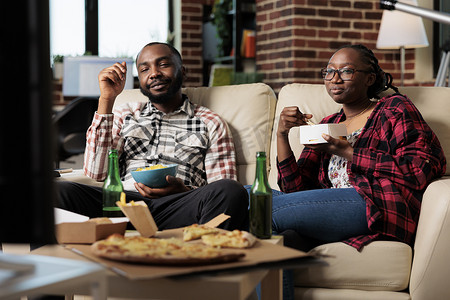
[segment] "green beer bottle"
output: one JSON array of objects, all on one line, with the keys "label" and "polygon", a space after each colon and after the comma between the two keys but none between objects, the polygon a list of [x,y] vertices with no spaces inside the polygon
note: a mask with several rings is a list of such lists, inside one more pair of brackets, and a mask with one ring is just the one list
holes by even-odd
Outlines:
[{"label": "green beer bottle", "polygon": [[121,210],[116,204],[117,201],[120,201],[121,194],[123,191],[123,186],[120,178],[119,171],[118,157],[118,153],[116,149],[110,149],[108,157],[108,173],[103,185],[103,217],[122,217],[124,216]]},{"label": "green beer bottle", "polygon": [[267,239],[271,238],[272,232],[272,190],[268,183],[266,165],[266,152],[257,152],[256,156],[257,160],[256,165],[256,173],[255,180],[250,191],[250,207],[249,211],[250,227],[250,233],[261,239]]}]

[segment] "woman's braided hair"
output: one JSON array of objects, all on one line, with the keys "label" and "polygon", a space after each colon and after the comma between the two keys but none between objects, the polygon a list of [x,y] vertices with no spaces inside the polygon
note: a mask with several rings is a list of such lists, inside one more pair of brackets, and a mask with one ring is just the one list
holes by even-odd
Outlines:
[{"label": "woman's braided hair", "polygon": [[385,73],[378,64],[378,60],[370,49],[365,46],[361,44],[355,45],[344,45],[338,49],[349,48],[353,49],[357,51],[361,54],[361,58],[363,62],[370,65],[376,77],[374,84],[369,87],[367,93],[369,99],[373,98],[380,99],[379,94],[384,91],[390,88],[394,90],[397,93],[399,93],[398,88],[392,85],[393,78],[390,73]]}]

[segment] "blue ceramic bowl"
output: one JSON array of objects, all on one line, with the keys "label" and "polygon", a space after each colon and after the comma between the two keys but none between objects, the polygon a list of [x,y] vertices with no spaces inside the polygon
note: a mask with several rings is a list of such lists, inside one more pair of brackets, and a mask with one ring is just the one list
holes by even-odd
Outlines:
[{"label": "blue ceramic bowl", "polygon": [[141,183],[151,188],[159,188],[167,186],[166,175],[176,176],[178,164],[171,164],[166,166],[165,168],[151,170],[137,171],[131,171],[132,176],[136,182]]}]

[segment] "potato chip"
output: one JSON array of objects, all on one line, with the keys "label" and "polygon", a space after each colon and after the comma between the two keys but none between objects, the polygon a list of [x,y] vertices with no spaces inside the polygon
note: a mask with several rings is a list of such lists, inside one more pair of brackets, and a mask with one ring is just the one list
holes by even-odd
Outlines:
[{"label": "potato chip", "polygon": [[137,168],[136,171],[141,171],[152,170],[166,168],[166,166],[159,164],[155,165],[154,165],[144,168]]}]

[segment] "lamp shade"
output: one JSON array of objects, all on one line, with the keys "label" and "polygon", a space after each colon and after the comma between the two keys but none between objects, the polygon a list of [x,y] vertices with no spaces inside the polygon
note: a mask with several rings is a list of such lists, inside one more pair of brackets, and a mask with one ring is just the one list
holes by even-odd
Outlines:
[{"label": "lamp shade", "polygon": [[[376,47],[379,49],[389,49],[410,48],[415,48],[426,47],[429,45],[422,19],[421,17],[420,17],[395,10],[392,11],[388,10],[384,10],[383,13],[379,32]],[[400,2],[411,5],[417,6],[417,0],[403,0],[398,2]]]}]

